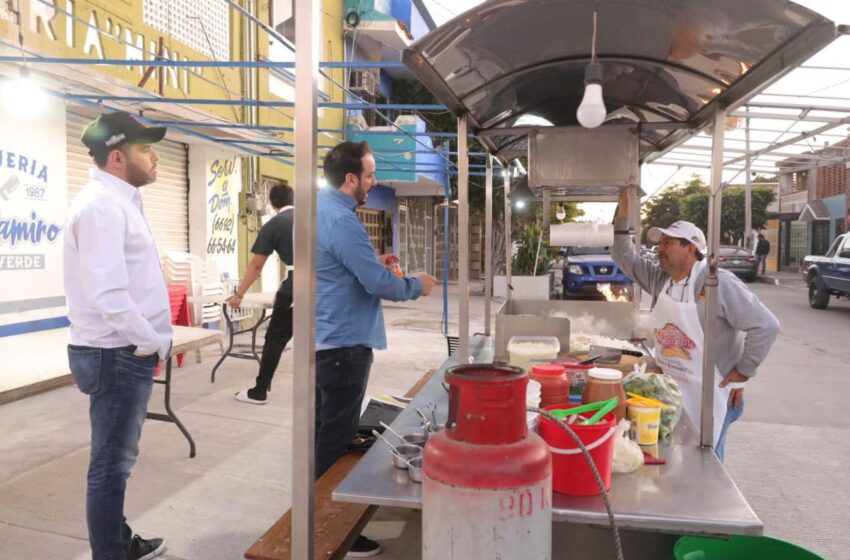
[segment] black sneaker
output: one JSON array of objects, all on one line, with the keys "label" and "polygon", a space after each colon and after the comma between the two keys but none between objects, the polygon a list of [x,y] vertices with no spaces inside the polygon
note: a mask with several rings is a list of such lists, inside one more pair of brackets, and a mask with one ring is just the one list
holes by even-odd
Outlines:
[{"label": "black sneaker", "polygon": [[142,538],[138,535],[134,535],[127,556],[127,560],[149,560],[157,557],[165,553],[166,547],[164,540],[160,538],[156,538],[148,540]]},{"label": "black sneaker", "polygon": [[360,534],[351,548],[346,557],[349,558],[362,558],[373,557],[379,555],[382,549],[378,543]]}]

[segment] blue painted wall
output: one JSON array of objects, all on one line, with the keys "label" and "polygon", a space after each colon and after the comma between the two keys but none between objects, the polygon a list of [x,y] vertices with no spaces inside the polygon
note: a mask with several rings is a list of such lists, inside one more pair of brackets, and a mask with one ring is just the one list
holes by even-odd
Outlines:
[{"label": "blue painted wall", "polygon": [[68,318],[64,316],[62,317],[45,319],[11,324],[0,326],[0,337],[12,336],[20,334],[66,327],[70,325]]},{"label": "blue painted wall", "polygon": [[425,21],[422,16],[413,4],[409,2],[412,7],[411,19],[409,28],[414,38],[419,39],[428,33],[429,29]]},{"label": "blue painted wall", "polygon": [[412,10],[412,4],[411,0],[392,0],[391,5],[391,15],[405,24],[409,30],[411,28],[411,12],[417,10]]},{"label": "blue painted wall", "polygon": [[370,191],[365,207],[386,212],[392,215],[393,224],[393,253],[398,254],[398,228],[399,216],[395,190],[389,187],[380,184]]},{"label": "blue painted wall", "polygon": [[846,195],[839,195],[822,199],[825,205],[830,212],[831,216],[830,225],[830,244],[838,234],[835,225],[835,220],[844,218],[847,206],[847,202]]},{"label": "blue painted wall", "polygon": [[[446,160],[438,154],[430,153],[414,153],[424,151],[433,146],[432,139],[426,136],[412,137],[400,132],[396,135],[371,135],[352,132],[347,136],[353,141],[368,140],[374,151],[379,168],[386,169],[402,168],[398,171],[383,172],[380,178],[384,180],[416,181],[416,175],[424,175],[432,180],[442,184],[447,184],[446,167]],[[426,132],[426,123],[417,117],[415,125],[401,125],[401,129],[411,132]],[[416,173],[417,168],[430,170]],[[410,153],[399,153],[401,151]]]}]

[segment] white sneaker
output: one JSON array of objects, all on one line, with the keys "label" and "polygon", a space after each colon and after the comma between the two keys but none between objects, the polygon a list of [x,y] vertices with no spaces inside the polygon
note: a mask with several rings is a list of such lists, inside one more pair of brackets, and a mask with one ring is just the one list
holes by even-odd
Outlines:
[{"label": "white sneaker", "polygon": [[235,394],[235,399],[241,402],[258,405],[264,405],[268,402],[266,399],[260,400],[251,398],[248,394],[248,389],[245,389]]}]

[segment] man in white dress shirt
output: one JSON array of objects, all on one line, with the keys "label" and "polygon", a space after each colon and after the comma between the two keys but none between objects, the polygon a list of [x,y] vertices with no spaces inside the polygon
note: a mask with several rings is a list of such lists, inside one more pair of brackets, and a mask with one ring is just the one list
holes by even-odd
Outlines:
[{"label": "man in white dress shirt", "polygon": [[91,180],[76,197],[69,210],[64,245],[64,277],[71,336],[68,352],[71,372],[79,389],[89,396],[92,438],[86,501],[87,521],[93,560],[148,560],[164,553],[164,539],[145,539],[133,534],[123,514],[126,483],[138,455],[138,444],[153,385],[153,372],[158,362],[168,357],[172,342],[171,312],[168,295],[155,244],[143,210],[140,188],[155,181],[158,156],[152,145],[165,137],[165,127],[147,127],[126,112],[104,114],[85,128],[82,138],[97,167],[90,171]]}]

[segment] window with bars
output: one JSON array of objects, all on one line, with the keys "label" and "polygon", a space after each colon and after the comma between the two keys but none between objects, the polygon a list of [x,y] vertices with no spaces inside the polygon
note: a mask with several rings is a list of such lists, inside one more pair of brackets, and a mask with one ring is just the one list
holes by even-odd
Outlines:
[{"label": "window with bars", "polygon": [[385,227],[385,219],[383,211],[367,208],[358,208],[356,211],[358,217],[364,225],[370,241],[377,254],[383,253],[386,244]]},{"label": "window with bars", "polygon": [[160,32],[209,57],[221,61],[230,61],[230,30],[229,7],[227,3],[220,0],[143,0],[143,16],[144,22]]}]

